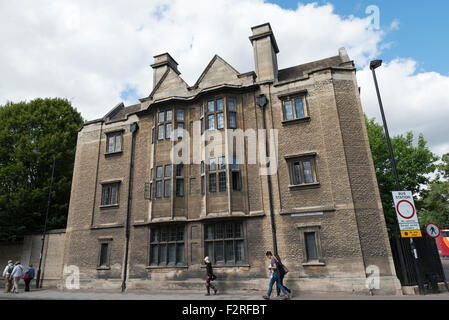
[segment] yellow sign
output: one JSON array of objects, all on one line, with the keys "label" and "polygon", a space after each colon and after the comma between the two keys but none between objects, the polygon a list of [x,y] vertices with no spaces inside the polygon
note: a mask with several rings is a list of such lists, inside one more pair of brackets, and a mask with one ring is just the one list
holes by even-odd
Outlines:
[{"label": "yellow sign", "polygon": [[404,238],[418,237],[422,237],[422,235],[421,230],[411,230],[407,231],[401,231],[401,236]]}]

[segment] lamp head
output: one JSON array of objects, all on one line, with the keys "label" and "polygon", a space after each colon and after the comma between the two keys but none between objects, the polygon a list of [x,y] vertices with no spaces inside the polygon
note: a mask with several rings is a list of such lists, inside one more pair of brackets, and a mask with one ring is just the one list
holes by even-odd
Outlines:
[{"label": "lamp head", "polygon": [[257,105],[262,108],[266,105],[268,101],[265,95],[263,94],[261,94],[261,95],[257,97]]},{"label": "lamp head", "polygon": [[382,65],[382,60],[374,60],[370,62],[370,69],[372,70],[376,69]]}]

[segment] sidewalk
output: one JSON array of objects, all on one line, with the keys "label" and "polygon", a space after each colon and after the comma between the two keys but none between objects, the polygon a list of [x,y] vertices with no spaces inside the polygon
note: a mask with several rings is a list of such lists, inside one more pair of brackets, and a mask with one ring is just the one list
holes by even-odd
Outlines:
[{"label": "sidewalk", "polygon": [[[198,291],[180,290],[172,290],[155,293],[134,290],[129,292],[123,293],[118,292],[84,291],[79,290],[73,291],[61,291],[54,289],[42,289],[29,292],[22,291],[18,294],[7,294],[3,292],[0,293],[0,300],[97,300],[205,300],[262,300],[263,292],[247,291],[239,291],[232,293],[226,293],[213,295],[206,297],[203,292]],[[443,292],[439,294],[431,294],[424,296],[388,296],[376,295],[372,296],[366,295],[341,295],[343,294],[329,295],[320,294],[314,295],[294,295],[291,300],[449,300],[449,293]],[[277,300],[278,298],[272,296],[272,300]]]}]

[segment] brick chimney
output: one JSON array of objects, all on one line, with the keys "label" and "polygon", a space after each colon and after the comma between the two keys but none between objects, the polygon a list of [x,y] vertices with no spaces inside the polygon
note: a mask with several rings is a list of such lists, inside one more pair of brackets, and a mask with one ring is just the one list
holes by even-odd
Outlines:
[{"label": "brick chimney", "polygon": [[251,28],[253,35],[249,37],[250,40],[253,46],[254,51],[255,67],[258,81],[274,80],[277,79],[278,72],[277,55],[279,51],[273,32],[269,23],[265,23]]},{"label": "brick chimney", "polygon": [[178,64],[170,55],[169,53],[165,53],[154,56],[154,64],[150,65],[153,69],[153,89],[164,74],[169,67],[179,75],[180,73],[177,68]]}]

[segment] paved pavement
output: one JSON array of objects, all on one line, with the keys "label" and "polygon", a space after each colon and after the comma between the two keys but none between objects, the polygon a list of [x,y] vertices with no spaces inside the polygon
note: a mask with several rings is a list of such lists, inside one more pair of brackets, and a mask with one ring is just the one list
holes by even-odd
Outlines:
[{"label": "paved pavement", "polygon": [[[240,291],[232,293],[217,294],[216,296],[212,295],[208,297],[204,296],[204,292],[197,291],[179,290],[164,291],[156,293],[150,293],[143,291],[135,291],[124,293],[117,292],[85,291],[78,290],[74,291],[61,291],[54,289],[42,289],[40,290],[33,290],[30,292],[22,292],[18,294],[7,294],[3,292],[0,293],[0,300],[14,300],[18,299],[43,300],[262,300],[263,292],[245,291]],[[394,296],[376,295],[372,296],[364,295],[293,295],[292,300],[449,300],[449,292],[437,294],[431,294],[424,296]],[[274,301],[279,298],[273,298]]]}]

